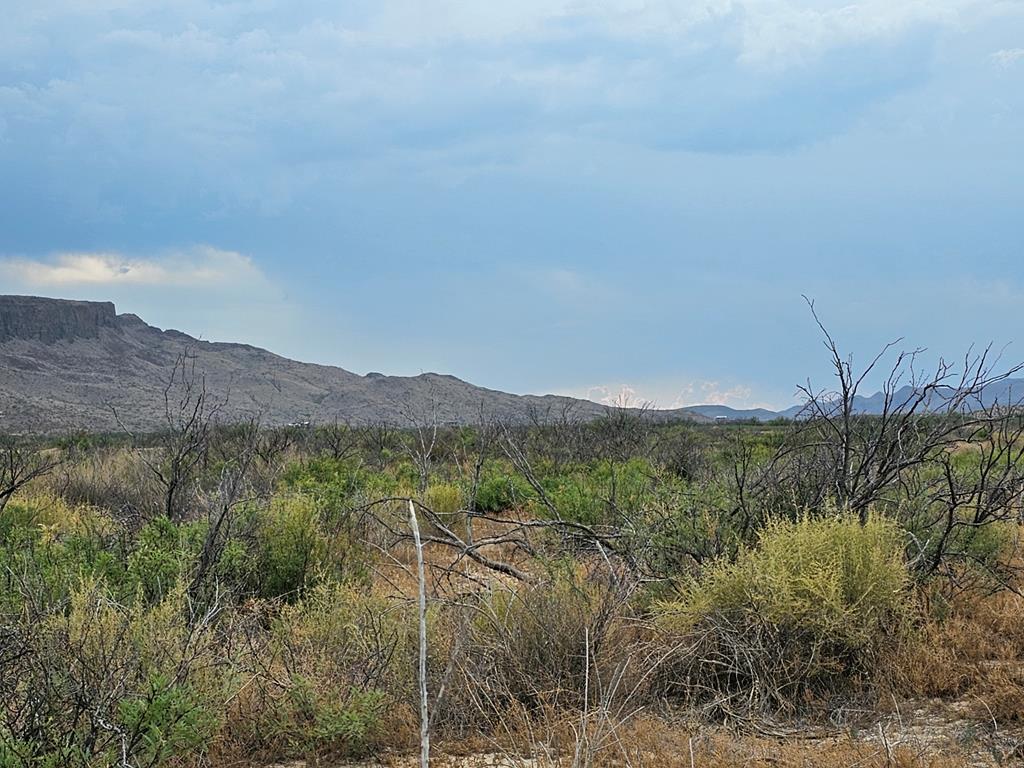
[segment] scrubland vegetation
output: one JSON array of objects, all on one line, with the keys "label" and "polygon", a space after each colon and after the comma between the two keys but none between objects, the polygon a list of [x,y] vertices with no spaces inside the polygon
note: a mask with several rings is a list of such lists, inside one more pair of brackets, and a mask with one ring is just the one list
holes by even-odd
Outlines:
[{"label": "scrubland vegetation", "polygon": [[[1014,732],[1024,717],[1024,606],[1018,577],[1024,422],[1014,409],[957,407],[931,413],[901,402],[881,416],[858,416],[843,407],[848,392],[796,423],[712,425],[659,424],[647,414],[622,411],[594,423],[550,413],[530,424],[441,427],[425,419],[405,427],[336,424],[297,428],[221,425],[201,388],[188,386],[168,397],[167,430],[158,434],[39,439],[7,437],[0,455],[0,766],[241,766],[301,759],[320,766],[373,757],[415,755],[420,746],[416,555],[408,525],[409,499],[416,505],[426,560],[429,728],[436,754],[502,754],[509,765],[630,766],[931,766],[1018,764],[1023,758]],[[911,719],[938,717],[933,733],[913,732]]]}]

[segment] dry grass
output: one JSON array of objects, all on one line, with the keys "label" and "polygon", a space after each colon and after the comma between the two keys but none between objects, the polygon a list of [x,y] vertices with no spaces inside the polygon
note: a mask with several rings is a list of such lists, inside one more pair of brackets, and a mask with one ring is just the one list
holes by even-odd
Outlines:
[{"label": "dry grass", "polygon": [[139,453],[122,450],[98,450],[62,467],[44,480],[51,492],[62,497],[73,505],[82,504],[104,509],[121,520],[148,519],[161,510],[163,501],[162,491],[153,474],[146,466]]},{"label": "dry grass", "polygon": [[984,721],[994,721],[999,724],[1024,722],[1024,598],[1011,591],[988,596],[962,595],[949,607],[948,615],[929,619],[923,626],[917,639],[899,654],[897,664],[900,673],[898,685],[899,693],[915,697],[969,701],[971,714]]},{"label": "dry grass", "polygon": [[[670,724],[660,719],[643,717],[619,726],[613,739],[596,752],[580,753],[573,745],[574,726],[569,718],[543,725],[536,723],[525,732],[517,734],[515,743],[491,743],[469,742],[435,756],[430,763],[437,768],[959,768],[1003,765],[996,758],[956,747],[946,748],[905,739],[859,738],[849,734],[815,739],[744,736],[713,728],[696,729]],[[416,757],[392,755],[357,764],[361,768],[413,768],[419,764]],[[300,768],[305,764],[290,764],[288,768]],[[566,743],[558,742],[559,737],[567,737]],[[538,741],[541,736],[552,741]]]}]

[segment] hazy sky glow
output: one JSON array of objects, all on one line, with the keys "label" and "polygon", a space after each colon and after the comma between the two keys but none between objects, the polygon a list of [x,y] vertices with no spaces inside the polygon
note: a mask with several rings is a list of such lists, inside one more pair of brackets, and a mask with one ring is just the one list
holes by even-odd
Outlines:
[{"label": "hazy sky glow", "polygon": [[825,361],[801,294],[811,295],[842,344],[862,359],[892,337],[955,356],[973,342],[1010,343],[1011,357],[1024,358],[1024,1],[870,0],[863,2],[612,0],[436,1],[200,0],[13,0],[0,23],[0,291],[111,300],[154,323],[214,339],[248,341],[296,358],[403,375],[434,369],[500,389],[653,400],[661,406],[713,401],[736,405],[786,406],[805,377],[826,383]]}]

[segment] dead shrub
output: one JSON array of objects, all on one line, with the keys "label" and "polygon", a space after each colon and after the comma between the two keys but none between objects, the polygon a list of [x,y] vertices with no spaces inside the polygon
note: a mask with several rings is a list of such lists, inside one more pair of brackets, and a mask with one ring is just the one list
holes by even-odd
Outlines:
[{"label": "dead shrub", "polygon": [[73,505],[82,504],[106,510],[120,520],[128,522],[150,520],[162,511],[163,491],[138,452],[121,448],[92,450],[72,464],[66,464],[63,472],[50,478],[53,490]]},{"label": "dead shrub", "polygon": [[510,713],[578,713],[592,709],[617,715],[646,702],[652,659],[662,650],[651,642],[652,634],[629,608],[630,587],[599,570],[581,568],[558,570],[547,583],[496,587],[458,608],[441,611],[431,635],[440,639],[434,650],[437,669],[446,669],[434,686],[440,693],[435,722],[444,734],[457,738],[479,728],[506,730]]}]

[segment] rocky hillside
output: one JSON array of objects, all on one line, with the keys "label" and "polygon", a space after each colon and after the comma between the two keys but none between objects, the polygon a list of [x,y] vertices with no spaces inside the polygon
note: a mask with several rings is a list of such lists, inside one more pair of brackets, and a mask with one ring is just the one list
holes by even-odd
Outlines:
[{"label": "rocky hillside", "polygon": [[339,368],[297,362],[248,345],[200,341],[178,331],[156,329],[132,314],[118,315],[113,304],[0,295],[0,431],[26,432],[97,431],[118,429],[118,418],[133,430],[160,428],[164,411],[164,390],[177,360],[184,354],[194,355],[196,370],[202,373],[210,397],[227,402],[222,412],[225,419],[237,420],[259,412],[266,423],[281,424],[300,421],[332,421],[336,419],[403,424],[436,418],[442,422],[473,423],[481,414],[504,419],[526,419],[531,412],[557,414],[568,408],[581,417],[599,417],[606,408],[588,401],[556,396],[520,396],[477,387],[451,376],[429,373],[413,377],[361,376]]}]

